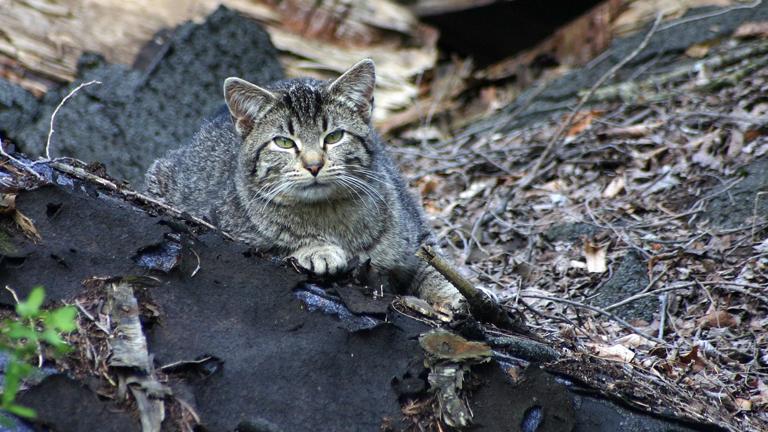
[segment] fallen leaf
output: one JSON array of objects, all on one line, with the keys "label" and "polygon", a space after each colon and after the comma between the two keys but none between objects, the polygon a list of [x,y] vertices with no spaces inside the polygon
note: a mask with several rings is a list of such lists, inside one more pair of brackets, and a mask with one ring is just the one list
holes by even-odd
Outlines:
[{"label": "fallen leaf", "polygon": [[590,347],[594,354],[599,357],[608,360],[629,363],[634,359],[635,353],[630,349],[621,344],[611,345],[607,345],[592,343],[585,344]]},{"label": "fallen leaf", "polygon": [[732,37],[739,38],[763,38],[768,36],[768,21],[760,21],[758,22],[746,22],[741,24],[735,31]]},{"label": "fallen leaf", "polygon": [[610,182],[603,192],[603,197],[608,198],[613,198],[617,196],[625,187],[625,181],[623,176],[617,176]]},{"label": "fallen leaf", "polygon": [[637,348],[643,346],[654,347],[655,343],[642,336],[633,333],[619,338],[614,340],[614,344],[622,345],[628,348]]},{"label": "fallen leaf", "polygon": [[730,134],[726,145],[727,149],[727,156],[730,160],[736,157],[741,153],[744,146],[745,141],[745,137],[744,133],[737,129],[733,129]]},{"label": "fallen leaf", "polygon": [[5,214],[12,214],[15,210],[15,202],[16,194],[0,194],[0,215]]},{"label": "fallen leaf", "polygon": [[699,356],[699,346],[694,346],[689,353],[684,355],[679,358],[680,363],[687,365],[692,364],[692,369],[694,372],[698,372],[706,368],[706,363],[704,359]]},{"label": "fallen leaf", "polygon": [[416,185],[419,189],[421,193],[421,196],[426,196],[438,189],[440,182],[435,176],[429,175],[421,177],[416,181]]},{"label": "fallen leaf", "polygon": [[741,318],[723,310],[713,310],[699,320],[699,326],[706,329],[709,328],[716,328],[737,327],[741,322]]},{"label": "fallen leaf", "polygon": [[685,53],[688,57],[695,58],[703,58],[709,53],[710,49],[721,42],[717,39],[713,39],[711,40],[705,41],[691,45],[686,49]]},{"label": "fallen leaf", "polygon": [[651,132],[664,124],[663,122],[659,121],[643,124],[639,124],[623,127],[610,128],[597,134],[599,138],[603,139],[610,138],[641,138],[648,135]]},{"label": "fallen leaf", "polygon": [[608,246],[608,243],[600,244],[595,244],[585,238],[584,241],[584,255],[586,259],[586,265],[588,272],[595,273],[604,273],[607,269],[606,258]]},{"label": "fallen leaf", "polygon": [[590,127],[594,120],[602,116],[602,111],[590,110],[591,111],[581,112],[576,115],[573,122],[567,131],[565,136],[570,138],[577,136]]},{"label": "fallen leaf", "polygon": [[462,337],[444,330],[434,330],[423,334],[419,338],[419,343],[423,349],[433,356],[442,359],[448,359],[454,361],[479,360],[489,360],[492,353],[490,346],[484,343],[480,342],[469,341]]},{"label": "fallen leaf", "polygon": [[471,199],[477,196],[490,188],[496,184],[496,179],[486,179],[484,180],[476,181],[470,184],[468,188],[459,194],[459,198],[464,199]]},{"label": "fallen leaf", "polygon": [[17,209],[13,214],[13,220],[25,235],[34,241],[38,241],[42,239],[32,220],[26,216]]},{"label": "fallen leaf", "polygon": [[737,408],[741,411],[751,411],[752,409],[752,404],[751,400],[747,399],[740,398],[736,398],[735,400],[735,404]]}]

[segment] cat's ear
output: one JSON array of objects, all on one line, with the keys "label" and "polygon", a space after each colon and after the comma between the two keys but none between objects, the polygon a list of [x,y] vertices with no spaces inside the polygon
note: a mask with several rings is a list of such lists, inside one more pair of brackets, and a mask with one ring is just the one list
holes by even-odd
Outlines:
[{"label": "cat's ear", "polygon": [[235,126],[238,133],[244,137],[252,130],[255,120],[259,118],[277,99],[275,95],[267,90],[239,78],[231,77],[224,80],[224,97],[229,110],[235,121]]},{"label": "cat's ear", "polygon": [[357,111],[369,122],[373,107],[373,96],[375,84],[375,65],[372,59],[364,59],[357,63],[329,85],[328,89],[330,94]]}]

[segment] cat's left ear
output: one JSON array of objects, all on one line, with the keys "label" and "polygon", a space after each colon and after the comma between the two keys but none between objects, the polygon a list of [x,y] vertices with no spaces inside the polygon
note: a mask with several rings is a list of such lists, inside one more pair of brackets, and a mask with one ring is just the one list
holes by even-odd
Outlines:
[{"label": "cat's left ear", "polygon": [[373,107],[373,96],[375,84],[375,65],[372,59],[364,59],[353,66],[329,85],[328,89],[330,94],[357,111],[364,117],[366,121],[370,120]]}]

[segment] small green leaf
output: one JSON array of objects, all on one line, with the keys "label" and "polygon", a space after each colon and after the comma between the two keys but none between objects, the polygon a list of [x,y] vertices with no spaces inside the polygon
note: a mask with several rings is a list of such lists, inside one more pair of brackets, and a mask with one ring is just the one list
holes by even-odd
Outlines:
[{"label": "small green leaf", "polygon": [[55,348],[59,349],[63,346],[66,346],[66,342],[61,338],[58,332],[53,329],[47,329],[40,334],[41,339],[49,344]]},{"label": "small green leaf", "polygon": [[2,396],[0,400],[3,406],[6,406],[10,404],[14,401],[20,387],[20,381],[21,377],[15,374],[13,375],[9,369],[6,373],[3,387],[3,391]]},{"label": "small green leaf", "polygon": [[8,335],[9,338],[17,340],[22,339],[27,339],[32,341],[36,339],[37,333],[32,329],[17,322],[15,322],[9,326]]},{"label": "small green leaf", "polygon": [[15,404],[12,404],[4,408],[7,410],[7,411],[20,417],[29,418],[36,418],[36,412],[34,409]]},{"label": "small green leaf", "polygon": [[34,315],[38,314],[45,298],[45,292],[43,286],[38,286],[33,288],[26,300],[17,304],[16,311],[18,315],[25,318],[34,316]]},{"label": "small green leaf", "polygon": [[76,323],[75,319],[77,315],[77,310],[71,306],[65,306],[67,307],[62,307],[55,310],[51,311],[46,320],[47,325],[61,332],[70,332],[76,330]]}]

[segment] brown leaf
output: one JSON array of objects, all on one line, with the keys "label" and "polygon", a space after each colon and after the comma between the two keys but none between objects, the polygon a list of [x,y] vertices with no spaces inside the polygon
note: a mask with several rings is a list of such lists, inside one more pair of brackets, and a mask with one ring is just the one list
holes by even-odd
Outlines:
[{"label": "brown leaf", "polygon": [[690,352],[684,355],[679,358],[680,363],[687,365],[691,364],[693,370],[696,372],[700,371],[706,368],[706,361],[699,356],[699,346],[694,346]]},{"label": "brown leaf", "polygon": [[736,398],[735,400],[735,404],[737,408],[741,411],[751,411],[752,409],[752,404],[751,400],[747,399],[740,398]]},{"label": "brown leaf", "polygon": [[695,58],[702,58],[706,56],[709,52],[712,47],[716,45],[720,41],[715,40],[711,40],[694,44],[690,46],[686,49],[685,53],[688,57]]},{"label": "brown leaf", "polygon": [[489,359],[491,355],[491,348],[487,344],[479,342],[469,341],[458,335],[442,330],[437,330],[422,334],[419,338],[419,342],[423,349],[435,357],[442,359],[447,359],[455,361],[474,360],[482,360]]},{"label": "brown leaf", "polygon": [[608,198],[613,198],[617,196],[625,187],[625,181],[623,176],[617,176],[607,185],[603,192],[603,197]]},{"label": "brown leaf", "polygon": [[736,38],[763,38],[768,36],[768,21],[760,21],[758,22],[746,22],[740,25],[735,31],[733,35]]},{"label": "brown leaf", "polygon": [[594,120],[602,116],[603,112],[596,110],[591,110],[589,111],[581,112],[577,114],[573,122],[570,126],[566,133],[566,137],[574,137],[589,128]]},{"label": "brown leaf", "polygon": [[593,243],[588,239],[585,238],[583,251],[586,259],[586,266],[588,271],[592,273],[604,273],[607,269],[606,258],[608,247],[608,243],[598,244]]},{"label": "brown leaf", "polygon": [[25,235],[34,241],[39,241],[42,239],[32,220],[26,216],[17,209],[12,216],[14,221]]},{"label": "brown leaf", "polygon": [[13,213],[15,210],[15,202],[16,194],[0,194],[0,215]]},{"label": "brown leaf", "polygon": [[703,328],[714,328],[737,327],[741,322],[741,318],[723,310],[713,310],[699,320],[699,326]]}]

